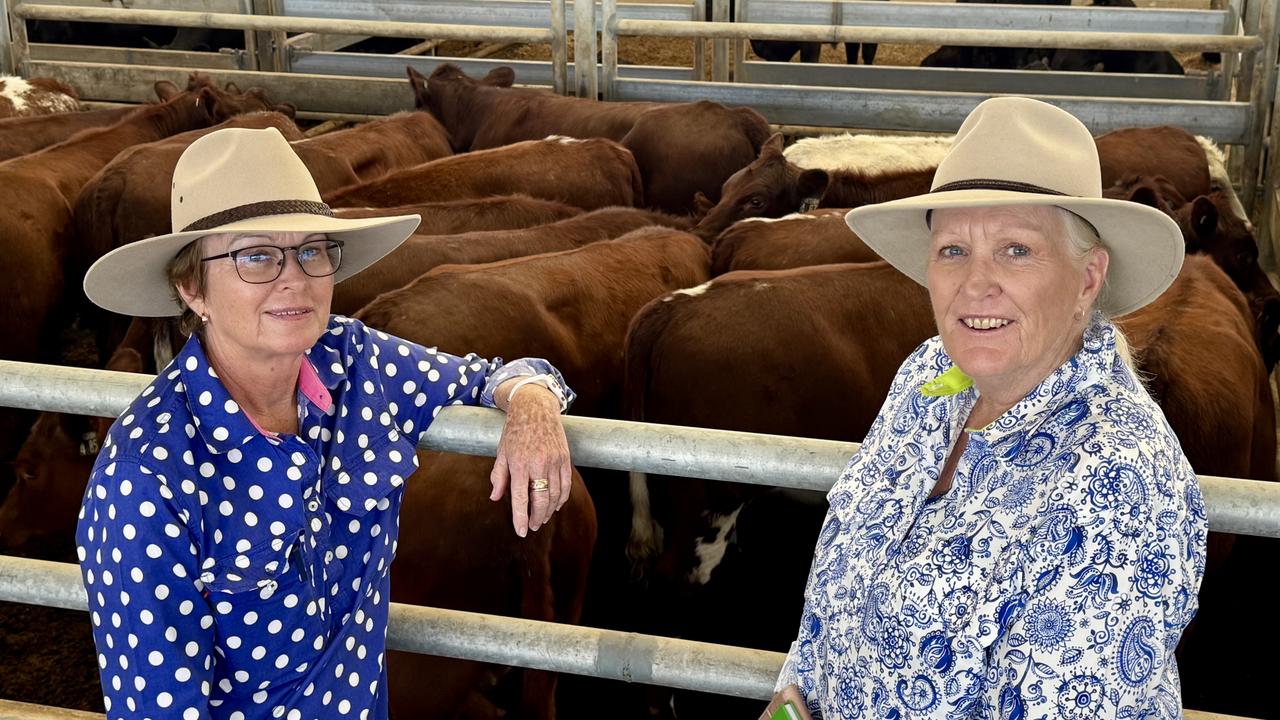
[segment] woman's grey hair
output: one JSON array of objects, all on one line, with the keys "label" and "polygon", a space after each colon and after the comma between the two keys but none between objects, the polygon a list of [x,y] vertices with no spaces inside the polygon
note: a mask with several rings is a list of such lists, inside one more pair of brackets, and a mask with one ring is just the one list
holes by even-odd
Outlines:
[{"label": "woman's grey hair", "polygon": [[[1093,225],[1075,213],[1060,207],[1055,207],[1058,216],[1062,218],[1064,232],[1072,259],[1082,263],[1092,249],[1103,246],[1101,239]],[[1137,370],[1136,362],[1130,344],[1120,328],[1116,325],[1114,334],[1117,353],[1130,369]],[[1098,303],[1109,292],[1109,279],[1104,279],[1103,286],[1092,308],[1088,311],[1090,315],[1098,311]]]}]

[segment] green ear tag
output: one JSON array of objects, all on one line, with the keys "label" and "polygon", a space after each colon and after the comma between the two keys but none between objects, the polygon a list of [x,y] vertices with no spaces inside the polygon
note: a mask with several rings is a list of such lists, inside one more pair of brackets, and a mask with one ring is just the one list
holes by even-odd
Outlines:
[{"label": "green ear tag", "polygon": [[958,367],[953,365],[949,370],[922,385],[920,389],[921,394],[928,397],[939,397],[957,394],[967,389],[973,385],[973,380]]}]

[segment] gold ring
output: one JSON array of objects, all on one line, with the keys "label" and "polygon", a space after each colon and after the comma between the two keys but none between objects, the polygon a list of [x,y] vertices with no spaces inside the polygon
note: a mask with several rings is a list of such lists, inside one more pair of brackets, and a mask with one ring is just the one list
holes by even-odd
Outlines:
[{"label": "gold ring", "polygon": [[545,479],[531,479],[531,489],[536,492],[545,492],[549,491],[549,480],[544,478]]}]

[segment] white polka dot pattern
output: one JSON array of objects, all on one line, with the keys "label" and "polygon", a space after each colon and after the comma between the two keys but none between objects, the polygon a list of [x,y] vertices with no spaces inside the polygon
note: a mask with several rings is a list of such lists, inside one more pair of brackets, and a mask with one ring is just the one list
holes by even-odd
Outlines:
[{"label": "white polka dot pattern", "polygon": [[528,358],[505,365],[470,355],[459,358],[373,331],[357,321],[336,316],[305,362],[299,387],[306,391],[308,373],[327,389],[333,407],[319,407],[315,395],[299,391],[300,434],[276,436],[259,432],[210,369],[200,341],[194,337],[111,429],[86,491],[77,538],[109,718],[387,718],[385,640],[390,564],[395,553],[403,482],[416,468],[415,442],[444,404],[492,404],[493,388],[510,377],[549,373],[562,381],[547,362]]}]

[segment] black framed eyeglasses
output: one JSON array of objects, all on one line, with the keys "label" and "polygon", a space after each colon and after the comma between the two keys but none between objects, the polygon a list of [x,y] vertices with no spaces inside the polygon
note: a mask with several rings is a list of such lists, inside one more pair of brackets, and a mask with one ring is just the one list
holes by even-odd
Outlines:
[{"label": "black framed eyeglasses", "polygon": [[261,284],[273,282],[282,274],[286,252],[293,251],[300,267],[307,276],[320,278],[332,275],[340,268],[343,242],[335,239],[320,239],[302,243],[296,246],[286,247],[270,245],[252,246],[201,259],[201,262],[230,258],[240,279],[246,283]]}]

